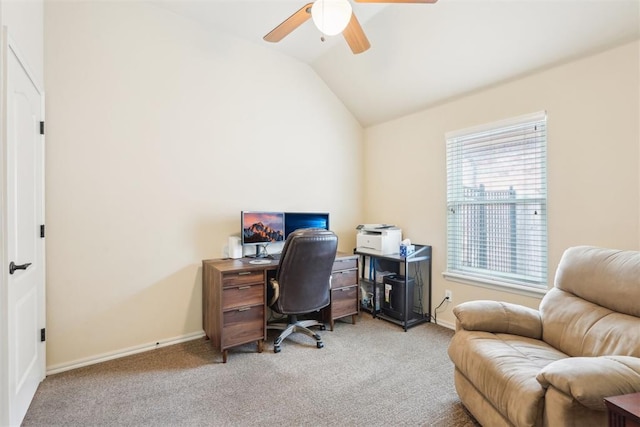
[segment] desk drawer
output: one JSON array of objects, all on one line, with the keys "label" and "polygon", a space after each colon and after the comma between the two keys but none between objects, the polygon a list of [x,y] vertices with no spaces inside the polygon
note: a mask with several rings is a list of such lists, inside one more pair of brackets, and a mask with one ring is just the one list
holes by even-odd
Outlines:
[{"label": "desk drawer", "polygon": [[354,270],[338,271],[334,271],[332,274],[332,279],[331,281],[332,289],[336,289],[348,286],[352,286],[357,284],[357,270],[353,269]]},{"label": "desk drawer", "polygon": [[356,284],[352,286],[337,289],[333,289],[331,295],[331,314],[334,319],[346,316],[346,315],[357,314],[358,310],[358,288]]},{"label": "desk drawer", "polygon": [[246,307],[234,310],[224,312],[223,319],[222,348],[225,348],[253,341],[264,339],[265,330],[264,315],[265,315],[264,304],[258,306]]},{"label": "desk drawer", "polygon": [[347,259],[336,259],[333,264],[332,271],[337,271],[341,270],[354,269],[357,267],[357,258],[349,258]]},{"label": "desk drawer", "polygon": [[224,288],[234,286],[255,283],[260,283],[264,282],[264,276],[263,271],[244,271],[233,273],[228,273],[224,275],[222,280]]},{"label": "desk drawer", "polygon": [[255,284],[251,284],[233,287],[228,287],[223,289],[222,302],[222,307],[223,311],[231,309],[235,309],[248,306],[259,305],[265,305],[265,286],[263,283]]}]

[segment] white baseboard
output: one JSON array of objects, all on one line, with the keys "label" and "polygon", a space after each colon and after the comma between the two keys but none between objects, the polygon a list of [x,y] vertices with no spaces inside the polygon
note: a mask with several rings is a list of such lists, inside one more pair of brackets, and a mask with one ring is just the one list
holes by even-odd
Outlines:
[{"label": "white baseboard", "polygon": [[200,331],[168,339],[140,345],[123,349],[116,351],[77,360],[70,362],[46,367],[46,375],[51,375],[107,361],[160,348],[200,338],[205,335],[204,331]]},{"label": "white baseboard", "polygon": [[440,326],[441,326],[454,330],[455,330],[455,323],[448,322],[446,321],[441,320],[436,323]]}]

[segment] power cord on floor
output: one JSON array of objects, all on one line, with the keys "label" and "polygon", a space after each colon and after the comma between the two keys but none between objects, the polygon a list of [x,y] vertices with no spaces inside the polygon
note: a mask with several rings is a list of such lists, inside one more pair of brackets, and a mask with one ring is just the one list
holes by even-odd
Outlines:
[{"label": "power cord on floor", "polygon": [[434,321],[434,323],[437,324],[437,311],[445,302],[449,301],[449,297],[447,296],[445,296],[437,307],[435,307],[434,312],[434,317],[433,315]]}]

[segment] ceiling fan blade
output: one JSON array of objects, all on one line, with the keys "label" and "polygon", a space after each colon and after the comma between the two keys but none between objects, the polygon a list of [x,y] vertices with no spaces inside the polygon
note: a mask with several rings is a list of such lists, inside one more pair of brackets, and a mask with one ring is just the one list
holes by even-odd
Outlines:
[{"label": "ceiling fan blade", "polygon": [[355,0],[356,2],[367,3],[435,3],[438,1],[436,0]]},{"label": "ceiling fan blade", "polygon": [[309,19],[311,16],[310,10],[313,3],[308,3],[288,18],[262,38],[266,41],[271,42],[278,42]]},{"label": "ceiling fan blade", "polygon": [[353,53],[356,54],[362,53],[370,48],[370,43],[365,34],[359,22],[354,13],[353,12],[350,21],[345,29],[342,33],[345,39],[349,45]]}]

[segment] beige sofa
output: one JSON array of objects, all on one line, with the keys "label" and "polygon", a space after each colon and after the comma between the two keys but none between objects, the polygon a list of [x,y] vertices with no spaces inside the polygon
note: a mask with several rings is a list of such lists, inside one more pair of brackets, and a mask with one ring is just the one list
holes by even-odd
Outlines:
[{"label": "beige sofa", "polygon": [[455,366],[455,385],[460,399],[480,424],[487,427],[506,426],[606,426],[607,418],[603,397],[640,392],[640,252],[615,250],[582,246],[568,249],[563,255],[556,273],[554,287],[545,294],[537,310],[508,303],[493,301],[471,301],[456,306],[453,311],[457,319],[456,332],[447,350]]}]

